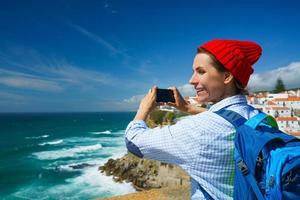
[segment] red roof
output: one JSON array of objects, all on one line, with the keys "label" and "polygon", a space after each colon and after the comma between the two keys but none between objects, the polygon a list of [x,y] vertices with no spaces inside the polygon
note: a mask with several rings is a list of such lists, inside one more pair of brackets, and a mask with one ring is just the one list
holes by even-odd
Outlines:
[{"label": "red roof", "polygon": [[297,121],[297,118],[295,117],[277,117],[276,120],[279,121]]},{"label": "red roof", "polygon": [[287,98],[276,98],[272,101],[300,101],[300,97],[289,97]]}]

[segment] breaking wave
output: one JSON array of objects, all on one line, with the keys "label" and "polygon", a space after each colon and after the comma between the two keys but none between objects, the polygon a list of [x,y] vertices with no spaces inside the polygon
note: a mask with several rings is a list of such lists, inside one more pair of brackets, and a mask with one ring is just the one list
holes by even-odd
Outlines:
[{"label": "breaking wave", "polygon": [[33,153],[34,156],[40,160],[53,160],[63,158],[72,157],[76,157],[81,154],[84,153],[98,150],[102,148],[101,144],[96,144],[94,145],[84,146],[80,146],[72,148],[66,148],[59,150],[49,151],[45,151],[41,152]]},{"label": "breaking wave", "polygon": [[40,136],[26,137],[24,138],[27,139],[40,139],[49,137],[49,135],[42,135]]},{"label": "breaking wave", "polygon": [[38,144],[41,146],[50,145],[54,145],[58,144],[63,143],[63,140],[57,140],[49,142],[45,142]]},{"label": "breaking wave", "polygon": [[89,133],[96,134],[111,134],[112,132],[108,130],[100,132],[91,132]]}]

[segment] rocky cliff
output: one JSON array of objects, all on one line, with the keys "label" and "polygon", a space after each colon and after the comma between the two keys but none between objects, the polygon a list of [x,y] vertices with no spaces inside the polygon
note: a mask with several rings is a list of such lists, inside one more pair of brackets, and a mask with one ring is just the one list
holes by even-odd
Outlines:
[{"label": "rocky cliff", "polygon": [[146,190],[154,188],[170,187],[179,186],[188,186],[190,183],[190,177],[179,167],[175,165],[167,164],[152,160],[140,159],[133,155],[129,153],[123,157],[115,160],[111,159],[103,166],[99,166],[99,170],[109,176],[112,175],[114,180],[118,182],[124,182],[122,181],[131,182],[138,191],[142,190]]},{"label": "rocky cliff", "polygon": [[[149,194],[146,190],[161,188],[165,189],[159,190],[154,190],[152,194],[161,195],[165,198],[161,199],[174,199],[174,195],[178,197],[177,199],[189,199],[190,191],[189,192],[190,184],[190,177],[179,167],[175,165],[170,164],[162,163],[158,161],[142,159],[139,158],[128,152],[126,155],[121,158],[115,159],[109,159],[104,165],[99,167],[99,171],[109,176],[113,176],[113,179],[118,182],[131,182],[137,191],[146,191],[141,195],[145,197],[140,199],[149,199],[144,196]],[[158,126],[168,125],[174,123],[174,122],[178,116],[184,116],[180,112],[177,116],[173,113],[162,111],[157,110],[157,111],[152,112],[150,116],[147,121],[148,126],[152,128]],[[113,199],[127,199],[126,194],[124,197],[112,198]],[[129,194],[130,198],[128,199],[134,198]]]}]

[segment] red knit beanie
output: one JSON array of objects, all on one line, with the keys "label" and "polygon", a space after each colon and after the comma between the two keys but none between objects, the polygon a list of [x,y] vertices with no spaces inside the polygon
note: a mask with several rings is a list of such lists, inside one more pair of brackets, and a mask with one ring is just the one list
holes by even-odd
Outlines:
[{"label": "red knit beanie", "polygon": [[229,40],[212,40],[200,46],[202,48],[213,54],[218,61],[223,64],[224,67],[231,72],[234,77],[238,80],[243,87],[246,87],[250,76],[253,72],[252,66],[259,58],[262,52],[262,48],[257,44],[253,42],[249,41]]}]

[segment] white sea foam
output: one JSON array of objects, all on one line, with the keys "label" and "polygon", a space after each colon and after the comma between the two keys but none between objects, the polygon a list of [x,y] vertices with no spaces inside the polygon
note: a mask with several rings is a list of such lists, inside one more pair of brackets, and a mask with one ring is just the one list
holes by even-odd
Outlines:
[{"label": "white sea foam", "polygon": [[[96,166],[100,166],[104,165],[107,161],[107,160],[111,158],[116,159],[121,157],[125,155],[127,151],[125,147],[105,147],[101,152],[101,154],[111,154],[111,156],[105,158],[101,158],[101,156],[97,157],[97,159],[96,159],[89,157],[83,157],[79,159],[75,157],[71,160],[56,160],[46,166],[42,167],[47,170],[64,171],[70,171],[68,172],[75,171],[82,171],[89,167]],[[76,168],[76,166],[80,166],[81,165],[84,167],[80,167]],[[85,166],[82,165],[85,164]]]},{"label": "white sea foam", "polygon": [[53,160],[61,158],[72,157],[77,157],[79,154],[89,152],[98,150],[102,148],[101,144],[97,144],[93,145],[85,146],[80,146],[72,148],[66,149],[66,148],[59,150],[49,151],[45,151],[41,152],[33,153],[34,156],[41,160]]},{"label": "white sea foam", "polygon": [[[86,158],[81,158],[80,160],[76,159],[68,160],[56,160],[51,163],[48,165],[43,167],[43,169],[51,170],[66,171],[81,171],[85,169],[87,167],[98,166],[102,166],[107,160],[107,158],[91,159],[90,157],[88,158],[84,157]],[[83,169],[75,169],[74,166],[79,166],[83,164],[88,164],[85,166],[81,168]]]},{"label": "white sea foam", "polygon": [[89,132],[92,134],[109,134],[113,133],[109,130],[105,130],[107,131],[97,132]]},{"label": "white sea foam", "polygon": [[46,138],[50,136],[48,135],[43,135],[39,136],[27,137],[24,138],[27,139],[37,139]]},{"label": "white sea foam", "polygon": [[125,130],[120,130],[116,132],[113,134],[124,135],[125,134]]},{"label": "white sea foam", "polygon": [[70,144],[74,143],[72,144],[76,144],[81,143],[79,144],[86,143],[97,143],[101,142],[101,139],[97,138],[89,137],[69,137],[71,138],[66,138],[65,137],[64,142]]},{"label": "white sea foam", "polygon": [[135,190],[132,186],[131,183],[122,183],[124,184],[117,183],[113,180],[111,176],[106,176],[102,174],[98,171],[98,166],[95,167],[87,168],[86,169],[82,175],[72,179],[67,179],[66,181],[72,184],[79,185],[89,184],[91,188],[91,189],[87,188],[86,187],[85,192],[93,192],[93,188],[98,188],[102,192],[100,193],[107,192],[108,192],[114,195],[121,194],[129,193],[131,192],[135,192]]},{"label": "white sea foam", "polygon": [[[100,137],[102,138],[94,137],[72,137],[68,138],[63,138],[64,144],[71,145],[81,145],[79,146],[85,145],[89,145],[96,144],[100,143],[104,145],[102,146],[110,146],[110,144],[113,144],[113,146],[123,146],[125,145],[124,138],[118,137]],[[113,134],[115,134],[114,132]]]},{"label": "white sea foam", "polygon": [[92,167],[96,165],[95,164],[85,163],[71,163],[71,164],[56,166],[54,169],[54,170],[59,171],[79,171],[83,170],[88,167]]},{"label": "white sea foam", "polygon": [[118,183],[113,180],[111,176],[106,176],[102,174],[98,171],[98,165],[93,167],[85,168],[81,174],[78,177],[66,179],[66,183],[59,185],[51,186],[47,185],[43,185],[36,180],[36,183],[29,186],[25,186],[18,191],[10,195],[8,199],[18,198],[29,199],[78,199],[92,199],[102,197],[106,197],[110,196],[121,195],[131,193],[136,191],[133,186],[129,183]]},{"label": "white sea foam", "polygon": [[[48,151],[35,153],[35,156],[41,159],[46,159],[50,160],[67,156],[74,156],[72,160],[60,159],[54,160],[49,164],[47,165],[47,169],[52,170],[60,170],[56,173],[62,173],[59,171],[80,171],[81,173],[77,176],[72,178],[66,179],[64,184],[59,184],[51,186],[38,179],[32,184],[19,189],[20,190],[10,195],[7,199],[21,198],[26,199],[70,199],[74,200],[85,199],[93,199],[102,197],[106,197],[131,193],[136,191],[135,190],[131,183],[116,183],[112,178],[112,176],[106,176],[98,171],[98,167],[104,165],[109,158],[120,158],[127,152],[126,149],[125,144],[117,147],[107,147],[98,152],[102,152],[111,154],[110,157],[95,159],[85,156],[79,158],[75,156],[81,153],[96,153],[94,150],[100,149],[101,145],[97,145],[83,146],[84,143],[91,143],[99,140],[90,140],[90,138],[84,138],[81,142],[82,145],[77,147],[66,149],[62,149],[54,151]],[[70,166],[78,166],[84,163],[91,165],[89,166],[85,166],[80,169],[75,169]],[[121,138],[116,139],[111,137],[111,141],[116,142],[124,142]],[[38,176],[43,180],[43,173]],[[64,138],[64,144],[65,142],[71,138]],[[82,139],[75,137],[70,140],[78,139]]]},{"label": "white sea foam", "polygon": [[54,145],[58,144],[63,143],[63,140],[56,140],[54,141],[46,142],[38,144],[41,146],[50,145]]}]

